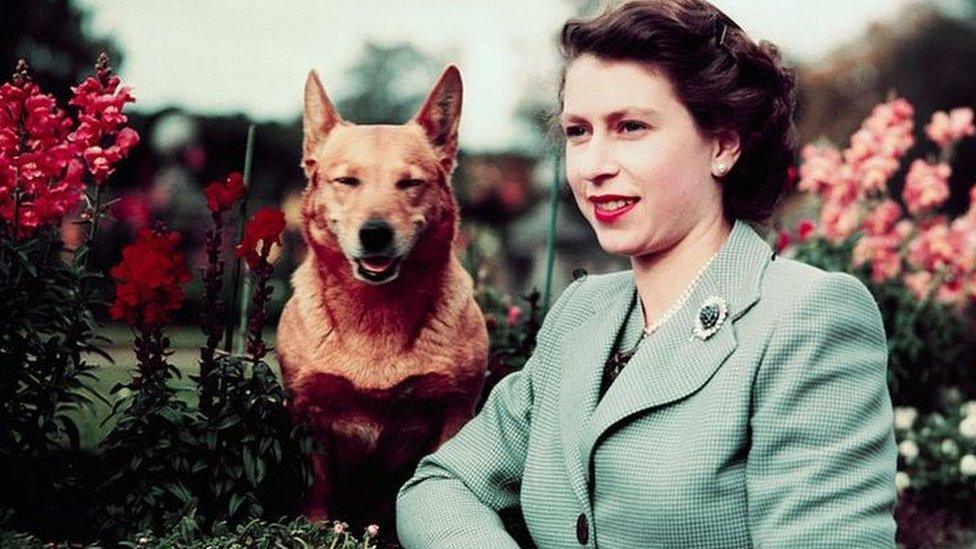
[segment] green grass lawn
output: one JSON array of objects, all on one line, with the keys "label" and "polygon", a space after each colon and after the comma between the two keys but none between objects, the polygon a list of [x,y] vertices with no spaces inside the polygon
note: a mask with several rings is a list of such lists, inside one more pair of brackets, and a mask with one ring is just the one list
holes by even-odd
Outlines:
[{"label": "green grass lawn", "polygon": [[[131,379],[136,360],[132,349],[133,333],[126,325],[108,325],[99,333],[113,341],[105,349],[113,358],[114,364],[97,355],[89,355],[89,361],[97,366],[95,373],[98,379],[92,386],[107,400],[114,403],[120,395],[110,395],[110,391],[117,383],[126,383]],[[193,407],[197,404],[196,384],[188,377],[199,372],[199,350],[204,341],[204,336],[197,327],[174,327],[167,331],[173,353],[168,360],[182,373],[182,379],[175,382],[181,397]],[[96,399],[91,409],[83,409],[75,415],[79,429],[81,447],[94,449],[112,427],[114,420],[101,424],[109,414],[111,407]],[[274,346],[276,331],[272,328],[264,331],[264,339],[270,348]],[[280,378],[276,356],[272,351],[266,358],[268,363]]]}]

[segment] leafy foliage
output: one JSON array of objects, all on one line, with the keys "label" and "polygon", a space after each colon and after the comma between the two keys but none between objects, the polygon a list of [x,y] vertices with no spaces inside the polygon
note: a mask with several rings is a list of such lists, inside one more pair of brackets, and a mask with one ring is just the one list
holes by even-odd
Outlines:
[{"label": "leafy foliage", "polygon": [[312,481],[312,474],[307,457],[315,448],[315,443],[303,423],[293,423],[287,409],[287,395],[274,373],[265,362],[225,355],[218,358],[208,380],[217,390],[211,411],[201,421],[198,427],[198,447],[192,468],[205,524],[224,519],[236,524],[258,517],[274,517],[298,512],[297,506]]},{"label": "leafy foliage", "polygon": [[103,399],[88,383],[94,378],[92,365],[86,359],[86,353],[96,353],[110,359],[100,346],[108,341],[94,333],[99,328],[93,312],[100,303],[96,285],[102,277],[87,272],[82,263],[86,250],[83,246],[70,263],[61,259],[63,244],[56,232],[48,228],[31,237],[17,241],[0,239],[0,302],[4,303],[4,311],[0,318],[0,362],[3,374],[0,378],[0,454],[24,453],[38,456],[67,442],[74,449],[78,449],[78,428],[69,412],[92,403],[92,398]]}]

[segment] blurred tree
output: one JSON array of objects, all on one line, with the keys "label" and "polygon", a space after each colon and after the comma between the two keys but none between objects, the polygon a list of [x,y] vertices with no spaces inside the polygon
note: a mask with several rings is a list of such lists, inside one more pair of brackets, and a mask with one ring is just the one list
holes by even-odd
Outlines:
[{"label": "blurred tree", "polygon": [[609,4],[616,4],[620,2],[609,2],[606,0],[567,0],[568,4],[573,8],[576,17],[583,17],[596,15],[599,9]]},{"label": "blurred tree", "polygon": [[65,100],[70,94],[70,86],[75,85],[92,73],[92,68],[100,52],[107,52],[114,66],[119,67],[122,61],[122,56],[117,46],[110,39],[90,36],[85,29],[87,14],[70,0],[1,0],[0,5],[0,81],[6,81],[12,73],[17,60],[21,58],[27,59],[31,66],[35,80],[47,91],[53,93],[60,99]]},{"label": "blurred tree", "polygon": [[[800,76],[801,103],[803,107],[799,119],[801,143],[807,143],[823,136],[842,148],[847,146],[851,135],[876,104],[885,100],[891,92],[905,98],[915,106],[916,136],[917,145],[908,153],[911,158],[934,153],[937,147],[924,135],[924,128],[935,111],[964,106],[976,107],[976,13],[952,17],[929,3],[908,6],[891,24],[875,24],[857,42],[839,47],[823,64],[802,68]],[[968,190],[976,173],[976,146],[971,140],[960,143],[953,165],[954,172],[950,182],[952,193],[946,209],[950,213],[959,213],[968,206]],[[890,185],[894,195],[900,195],[904,173],[896,174]],[[975,6],[976,0],[965,0]]]},{"label": "blurred tree", "polygon": [[351,90],[335,103],[343,118],[362,124],[396,124],[405,122],[416,112],[443,67],[440,62],[423,54],[412,45],[403,43],[388,46],[370,42],[365,45],[360,60],[347,71],[352,83]]}]

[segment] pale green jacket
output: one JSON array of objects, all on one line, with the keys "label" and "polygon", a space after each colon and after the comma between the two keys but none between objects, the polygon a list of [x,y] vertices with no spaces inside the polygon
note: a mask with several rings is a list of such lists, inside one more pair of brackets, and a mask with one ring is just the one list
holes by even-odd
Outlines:
[{"label": "pale green jacket", "polygon": [[[440,449],[421,461],[414,476],[401,488],[397,501],[397,533],[406,548],[516,548],[497,514],[502,509],[520,505],[532,539],[539,548],[601,547],[606,548],[850,547],[855,548],[893,547],[896,457],[891,401],[886,383],[887,343],[878,306],[864,284],[849,274],[828,272],[775,254],[749,224],[739,221],[682,309],[645,341],[597,405],[602,369],[635,290],[632,271],[588,276],[574,282],[555,303],[539,332],[537,348],[522,371],[507,375],[491,392],[482,411]],[[716,333],[704,340],[692,335],[700,304],[711,295],[725,298],[729,314]]]}]

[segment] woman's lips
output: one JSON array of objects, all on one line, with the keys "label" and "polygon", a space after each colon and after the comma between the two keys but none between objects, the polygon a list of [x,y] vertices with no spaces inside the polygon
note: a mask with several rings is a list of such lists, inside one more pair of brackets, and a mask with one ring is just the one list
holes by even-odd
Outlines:
[{"label": "woman's lips", "polygon": [[605,223],[609,223],[618,219],[634,208],[639,199],[625,199],[627,200],[594,201],[593,205],[594,217],[599,221]]}]

